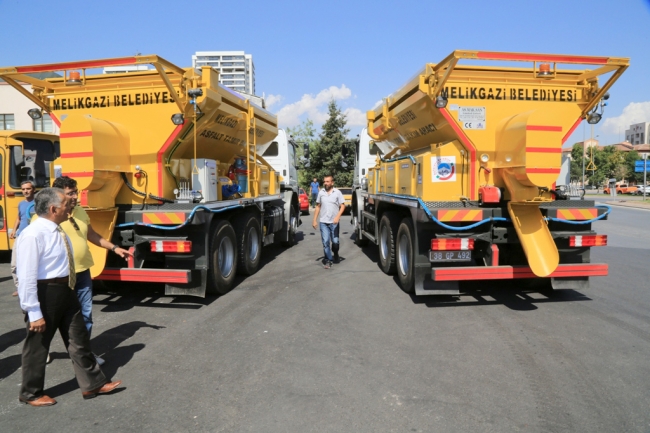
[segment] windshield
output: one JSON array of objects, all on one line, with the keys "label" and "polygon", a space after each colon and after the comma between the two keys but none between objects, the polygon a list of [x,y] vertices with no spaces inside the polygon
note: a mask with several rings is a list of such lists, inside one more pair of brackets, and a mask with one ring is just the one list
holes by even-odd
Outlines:
[{"label": "windshield", "polygon": [[49,140],[31,139],[15,137],[23,143],[23,161],[15,162],[13,151],[11,154],[11,160],[9,178],[10,186],[18,190],[22,181],[29,180],[34,182],[36,188],[50,187],[50,165],[56,157],[56,144],[49,141]]},{"label": "windshield", "polygon": [[351,194],[352,192],[351,188],[339,188],[340,192],[343,194]]}]

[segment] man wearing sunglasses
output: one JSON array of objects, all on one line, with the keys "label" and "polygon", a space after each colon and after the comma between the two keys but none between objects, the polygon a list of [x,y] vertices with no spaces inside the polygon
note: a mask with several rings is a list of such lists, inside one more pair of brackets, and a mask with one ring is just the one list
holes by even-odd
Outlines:
[{"label": "man wearing sunglasses", "polygon": [[[20,233],[28,226],[31,217],[29,209],[34,207],[35,186],[33,182],[29,180],[21,182],[21,191],[24,198],[25,199],[18,204],[18,215],[14,227],[10,236],[11,239],[16,239]],[[11,266],[11,273],[14,280],[14,285],[18,287],[17,275],[15,270],[16,266],[15,249],[12,249]],[[19,291],[14,291],[12,296],[17,296]]]},{"label": "man wearing sunglasses", "polygon": [[[63,189],[69,204],[69,219],[61,223],[61,227],[71,240],[73,247],[76,276],[75,290],[81,307],[81,312],[90,338],[93,323],[92,316],[92,300],[93,296],[90,269],[94,263],[88,244],[89,242],[113,252],[121,257],[126,259],[133,254],[127,250],[119,247],[106,240],[92,228],[88,214],[78,203],[77,181],[65,175],[54,180],[52,187]],[[104,360],[96,355],[98,363],[103,366]]]}]

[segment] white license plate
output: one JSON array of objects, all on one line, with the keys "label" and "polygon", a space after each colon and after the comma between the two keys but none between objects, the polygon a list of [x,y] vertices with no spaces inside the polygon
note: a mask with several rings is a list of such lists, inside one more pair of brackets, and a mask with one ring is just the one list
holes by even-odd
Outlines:
[{"label": "white license plate", "polygon": [[472,251],[436,251],[430,250],[430,262],[467,262],[472,260]]}]

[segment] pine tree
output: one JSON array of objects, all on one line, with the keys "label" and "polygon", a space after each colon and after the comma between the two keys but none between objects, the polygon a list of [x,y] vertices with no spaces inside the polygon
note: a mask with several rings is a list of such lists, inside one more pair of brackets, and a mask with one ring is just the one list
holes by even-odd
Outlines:
[{"label": "pine tree", "polygon": [[[347,187],[352,185],[354,164],[354,152],[349,151],[347,157],[343,158],[342,149],[349,131],[346,127],[346,117],[333,99],[328,105],[329,119],[322,125],[322,131],[319,137],[319,141],[310,147],[310,167],[304,170],[306,179],[310,181],[315,177],[321,184],[325,176],[330,175],[334,177],[335,186],[340,187]],[[347,167],[342,166],[344,161]]]}]

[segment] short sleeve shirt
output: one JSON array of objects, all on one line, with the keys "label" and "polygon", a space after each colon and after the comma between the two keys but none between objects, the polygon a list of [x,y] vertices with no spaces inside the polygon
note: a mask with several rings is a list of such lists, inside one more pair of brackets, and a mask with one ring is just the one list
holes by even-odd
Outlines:
[{"label": "short sleeve shirt", "polygon": [[320,209],[319,213],[320,217],[320,222],[325,223],[333,223],[336,216],[339,212],[340,206],[344,204],[345,201],[341,192],[336,188],[332,188],[332,191],[328,194],[324,188],[319,192],[315,203],[320,204]]},{"label": "short sleeve shirt", "polygon": [[[72,212],[72,217],[75,221],[79,229],[78,231],[68,219],[59,225],[68,236],[72,244],[73,248],[75,267],[75,271],[79,273],[91,268],[94,263],[87,239],[88,227],[90,224],[90,218],[84,209],[77,205]],[[38,217],[34,216],[32,220]]]},{"label": "short sleeve shirt", "polygon": [[30,207],[33,207],[35,203],[33,200],[31,201],[24,200],[18,204],[18,209],[20,220],[19,226],[17,230],[16,235],[17,236],[28,226],[31,216],[29,211]]},{"label": "short sleeve shirt", "polygon": [[319,191],[319,183],[317,182],[313,182],[310,184],[311,188],[311,192],[314,194],[318,193]]}]

